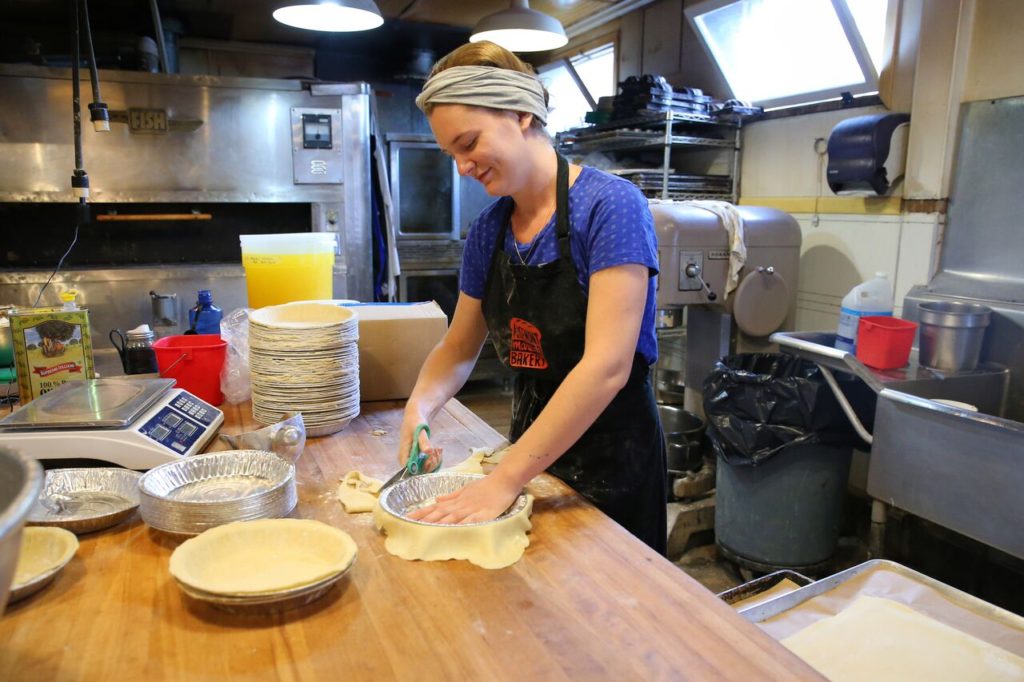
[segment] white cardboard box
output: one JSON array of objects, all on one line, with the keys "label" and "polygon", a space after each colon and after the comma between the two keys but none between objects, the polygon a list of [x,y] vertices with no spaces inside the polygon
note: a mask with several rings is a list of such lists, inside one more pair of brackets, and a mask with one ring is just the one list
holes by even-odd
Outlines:
[{"label": "white cardboard box", "polygon": [[420,303],[397,303],[363,304],[352,306],[359,319],[360,400],[365,401],[406,399],[410,395],[422,366],[431,350],[440,342],[447,330],[447,316],[434,301]]}]

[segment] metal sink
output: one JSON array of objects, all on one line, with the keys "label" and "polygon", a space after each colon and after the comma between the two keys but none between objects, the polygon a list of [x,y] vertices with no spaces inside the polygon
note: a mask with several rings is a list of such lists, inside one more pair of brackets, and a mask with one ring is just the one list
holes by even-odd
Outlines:
[{"label": "metal sink", "polygon": [[[906,368],[881,372],[867,367],[851,354],[834,348],[835,334],[819,332],[787,332],[774,334],[771,338],[783,352],[797,355],[827,368],[856,375],[877,393],[866,492],[876,500],[910,512],[1013,555],[1024,559],[1024,534],[1019,529],[1024,510],[1024,423],[1004,418],[1011,372],[1004,366],[988,363],[968,372],[941,372],[918,366],[916,352]],[[978,413],[935,402],[936,398],[965,402],[978,406]]]},{"label": "metal sink", "polygon": [[832,369],[852,374],[864,381],[875,393],[890,389],[925,398],[955,400],[976,405],[981,413],[1001,416],[1005,414],[1010,372],[1006,367],[992,363],[982,363],[974,370],[959,372],[944,372],[920,366],[916,350],[912,352],[909,364],[903,368],[891,370],[875,370],[863,364],[851,353],[835,348],[836,333],[822,332],[776,332],[769,340],[779,345],[781,351],[801,357]]}]

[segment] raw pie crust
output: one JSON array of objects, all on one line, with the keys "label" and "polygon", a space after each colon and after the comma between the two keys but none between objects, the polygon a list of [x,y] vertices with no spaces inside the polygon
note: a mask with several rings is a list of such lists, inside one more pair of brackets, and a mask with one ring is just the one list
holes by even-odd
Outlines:
[{"label": "raw pie crust", "polygon": [[[533,497],[529,495],[526,507],[514,516],[492,523],[468,525],[448,525],[424,524],[397,518],[380,510],[377,498],[383,481],[365,475],[358,471],[350,471],[342,480],[336,493],[347,514],[373,511],[376,527],[388,535],[384,546],[390,554],[409,560],[434,560],[465,559],[478,566],[491,569],[503,568],[517,562],[529,544],[527,533],[532,527],[529,517],[532,512]],[[444,471],[483,474],[482,463],[485,460],[497,464],[504,455],[504,450],[493,451],[489,448],[475,448],[468,459]]]},{"label": "raw pie crust", "polygon": [[527,494],[527,503],[523,510],[510,517],[490,523],[462,525],[443,525],[425,524],[397,518],[385,512],[378,505],[373,509],[376,527],[388,535],[384,545],[389,553],[408,560],[434,560],[465,559],[482,568],[497,569],[506,567],[518,561],[529,544],[528,532],[532,527],[529,517],[532,512],[533,497]]},{"label": "raw pie crust", "polygon": [[833,682],[860,681],[882,682],[915,680],[937,682],[948,680],[957,682],[978,681],[1024,680],[1024,659],[998,647],[931,618],[903,604],[888,599],[863,596],[837,615],[820,620],[782,641],[784,645]]},{"label": "raw pie crust", "polygon": [[46,574],[51,573],[65,565],[77,551],[79,543],[75,535],[67,530],[55,527],[25,527],[22,532],[21,544],[12,584],[12,588],[18,588]]},{"label": "raw pie crust", "polygon": [[171,555],[170,572],[176,579],[196,589],[217,594],[232,595],[271,593],[311,584],[347,569],[355,558],[357,547],[353,539],[344,531],[321,522],[307,519],[264,519],[227,524],[216,527],[184,542]]}]

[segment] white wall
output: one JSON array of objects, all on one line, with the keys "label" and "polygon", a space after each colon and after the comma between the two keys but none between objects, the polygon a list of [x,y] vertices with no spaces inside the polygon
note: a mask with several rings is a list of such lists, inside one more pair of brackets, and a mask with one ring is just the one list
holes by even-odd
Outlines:
[{"label": "white wall", "polygon": [[871,277],[877,272],[885,272],[893,284],[897,317],[901,314],[904,297],[913,286],[927,283],[936,264],[936,246],[941,229],[939,218],[936,214],[908,214],[879,216],[834,214],[822,217],[818,227],[813,226],[811,214],[794,214],[801,227],[803,241],[801,249],[800,276],[798,284],[796,325],[799,330],[832,330],[836,328],[841,298],[854,286]]}]

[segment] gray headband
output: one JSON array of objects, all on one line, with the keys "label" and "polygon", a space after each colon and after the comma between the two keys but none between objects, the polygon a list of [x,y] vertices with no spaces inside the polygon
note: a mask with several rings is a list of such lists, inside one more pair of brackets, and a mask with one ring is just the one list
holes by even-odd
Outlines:
[{"label": "gray headband", "polygon": [[423,112],[428,104],[458,104],[529,113],[545,125],[548,112],[544,102],[544,91],[541,82],[535,76],[503,68],[484,66],[455,66],[440,72],[428,80],[416,100],[416,104]]}]

